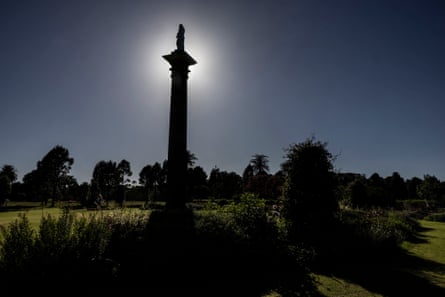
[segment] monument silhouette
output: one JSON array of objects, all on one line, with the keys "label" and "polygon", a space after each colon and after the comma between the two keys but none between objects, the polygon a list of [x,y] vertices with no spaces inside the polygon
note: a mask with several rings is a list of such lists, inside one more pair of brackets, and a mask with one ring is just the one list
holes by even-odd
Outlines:
[{"label": "monument silhouette", "polygon": [[177,48],[169,54],[162,57],[170,64],[171,78],[171,95],[170,108],[169,131],[168,156],[167,189],[167,200],[166,207],[169,209],[178,209],[185,208],[186,194],[187,155],[187,83],[189,70],[188,67],[197,63],[184,49],[184,39],[185,31],[184,26],[180,23],[176,38],[176,44]]}]

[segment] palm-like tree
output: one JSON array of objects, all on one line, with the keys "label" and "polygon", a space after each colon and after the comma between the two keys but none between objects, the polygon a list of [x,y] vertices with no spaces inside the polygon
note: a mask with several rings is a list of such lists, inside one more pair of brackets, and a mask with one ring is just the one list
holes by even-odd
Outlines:
[{"label": "palm-like tree", "polygon": [[193,168],[195,164],[198,159],[195,155],[196,154],[192,153],[188,150],[187,151],[187,167],[189,168]]},{"label": "palm-like tree", "polygon": [[264,175],[268,174],[269,168],[268,164],[269,160],[268,161],[268,156],[263,154],[255,154],[250,161],[250,166],[252,167],[254,175]]}]

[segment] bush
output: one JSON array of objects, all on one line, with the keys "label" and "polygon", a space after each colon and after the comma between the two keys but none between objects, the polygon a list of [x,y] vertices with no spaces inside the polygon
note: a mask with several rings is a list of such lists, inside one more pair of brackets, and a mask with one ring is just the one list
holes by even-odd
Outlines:
[{"label": "bush", "polygon": [[[264,199],[259,199],[257,195],[252,193],[243,193],[238,201],[224,206],[219,206],[215,204],[209,204],[207,209],[199,212],[195,217],[195,226],[198,243],[196,249],[200,260],[194,263],[216,279],[232,279],[232,284],[241,281],[237,286],[249,286],[257,290],[267,287],[279,288],[278,291],[284,295],[289,294],[284,288],[297,292],[302,296],[308,296],[313,284],[309,276],[307,268],[308,260],[313,256],[311,252],[301,247],[289,244],[279,231],[281,221],[271,219],[270,211]],[[204,283],[208,280],[209,274],[198,274]]]},{"label": "bush", "polygon": [[4,239],[0,248],[1,279],[6,285],[1,288],[6,292],[10,289],[20,295],[22,289],[34,290],[37,284],[54,284],[82,290],[93,287],[99,288],[103,294],[121,288],[143,288],[149,292],[171,288],[189,288],[188,293],[206,292],[201,296],[228,296],[235,291],[250,296],[263,294],[272,288],[285,295],[286,291],[298,292],[302,296],[309,296],[314,288],[307,269],[307,261],[311,254],[301,247],[288,244],[277,232],[277,221],[270,219],[269,210],[264,201],[253,194],[246,193],[241,196],[239,202],[221,206],[208,204],[211,209],[195,213],[191,211],[151,212],[150,221],[145,213],[122,211],[103,214],[77,216],[67,211],[57,218],[49,216],[43,217],[38,232],[33,231],[24,215],[4,230]]},{"label": "bush", "polygon": [[286,175],[286,181],[284,187],[284,195],[285,199],[284,208],[284,214],[289,225],[289,234],[294,240],[312,243],[316,242],[327,232],[327,228],[332,225],[333,219],[339,208],[336,193],[336,182],[334,177],[333,164],[334,158],[326,147],[326,143],[322,143],[311,138],[301,143],[292,145],[287,149],[286,154],[287,160],[281,165]]},{"label": "bush", "polygon": [[417,222],[406,214],[401,212],[392,212],[380,210],[358,211],[348,211],[344,210],[339,217],[339,228],[341,232],[347,232],[348,249],[360,248],[371,249],[393,249],[398,247],[400,243],[414,235],[418,226]]},{"label": "bush", "polygon": [[65,211],[60,217],[56,218],[49,215],[41,219],[39,230],[36,234],[33,230],[25,214],[20,215],[18,219],[2,230],[3,238],[0,248],[0,259],[1,277],[11,283],[27,281],[42,282],[50,280],[54,281],[71,283],[77,280],[87,286],[102,281],[111,281],[118,275],[119,263],[113,258],[118,256],[119,247],[124,247],[123,242],[136,234],[141,234],[147,222],[147,215],[128,212],[114,212],[107,215],[95,215],[75,217],[72,213]]},{"label": "bush", "polygon": [[1,229],[2,235],[0,238],[2,238],[0,253],[0,267],[3,271],[7,271],[14,275],[22,273],[26,273],[27,266],[34,253],[35,235],[28,219],[23,212],[19,217],[6,228]]}]

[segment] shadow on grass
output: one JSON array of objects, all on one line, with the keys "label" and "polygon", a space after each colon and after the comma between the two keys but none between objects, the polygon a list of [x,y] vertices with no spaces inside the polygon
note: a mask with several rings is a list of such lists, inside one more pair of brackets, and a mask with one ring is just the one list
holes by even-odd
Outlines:
[{"label": "shadow on grass", "polygon": [[[445,296],[445,289],[433,283],[426,275],[418,272],[431,272],[441,274],[445,274],[445,265],[429,260],[424,259],[410,254],[401,248],[389,248],[375,249],[361,246],[359,249],[351,249],[345,248],[344,250],[324,259],[323,263],[317,266],[317,272],[330,277],[338,277],[359,285],[368,290],[388,297],[411,296],[416,296],[441,297]],[[427,242],[427,237],[421,234],[417,234],[408,240],[413,243],[423,243]],[[426,229],[419,229],[420,232],[427,231]]]},{"label": "shadow on grass", "polygon": [[9,206],[1,206],[0,208],[0,212],[5,212],[18,211],[22,211],[39,208],[39,206],[31,205],[13,205]]}]

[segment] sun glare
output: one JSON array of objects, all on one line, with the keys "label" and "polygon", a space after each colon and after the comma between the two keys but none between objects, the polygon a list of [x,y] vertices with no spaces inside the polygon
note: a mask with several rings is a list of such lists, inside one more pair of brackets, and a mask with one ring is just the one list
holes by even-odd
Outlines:
[{"label": "sun glare", "polygon": [[[176,41],[177,25],[173,26],[163,27],[157,32],[151,32],[153,35],[147,37],[140,49],[142,58],[138,61],[144,61],[138,64],[139,70],[149,85],[156,88],[165,88],[169,91],[170,77],[169,63],[163,59],[162,56],[170,53],[176,49]],[[197,61],[197,64],[190,66],[189,82],[194,90],[200,93],[204,92],[213,86],[213,82],[211,70],[216,71],[220,70],[217,65],[217,58],[218,56],[216,42],[205,32],[190,25],[184,24],[185,28],[185,51]]]}]

